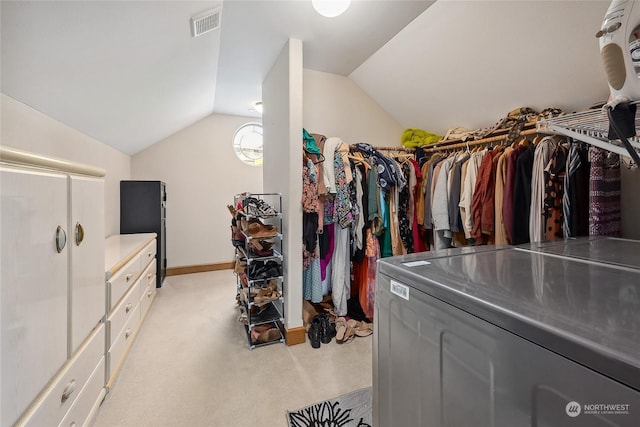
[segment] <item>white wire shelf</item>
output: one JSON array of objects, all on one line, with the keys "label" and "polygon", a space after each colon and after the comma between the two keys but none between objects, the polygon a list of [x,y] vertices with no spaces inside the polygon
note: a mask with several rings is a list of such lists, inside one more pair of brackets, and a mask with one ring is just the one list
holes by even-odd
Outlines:
[{"label": "white wire shelf", "polygon": [[[609,124],[609,120],[606,111],[599,109],[595,109],[582,112],[574,113],[538,121],[537,126],[537,130],[542,133],[550,133],[561,134],[573,138],[626,157],[631,157],[629,153],[619,140],[608,140]],[[628,139],[630,143],[637,151],[640,150],[640,138],[636,136]],[[635,127],[637,131],[640,130],[640,120],[636,117]]]}]

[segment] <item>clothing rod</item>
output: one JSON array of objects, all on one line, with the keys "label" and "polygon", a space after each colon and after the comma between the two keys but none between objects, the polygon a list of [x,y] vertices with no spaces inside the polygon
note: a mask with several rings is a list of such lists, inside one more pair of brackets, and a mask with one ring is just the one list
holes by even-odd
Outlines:
[{"label": "clothing rod", "polygon": [[[402,146],[389,147],[385,147],[373,146],[372,144],[372,148],[376,150],[383,151],[399,151],[410,152],[408,153],[415,151],[413,150],[415,149]],[[354,145],[349,145],[350,149],[356,149],[358,148]]]},{"label": "clothing rod", "polygon": [[[475,140],[448,145],[441,146],[432,148],[427,148],[423,147],[425,152],[430,153],[440,151],[444,151],[461,148],[465,148],[468,146],[472,146],[485,144],[493,142],[500,141],[507,139],[508,134],[507,134],[484,138],[479,140]],[[518,137],[528,135],[539,133],[537,129],[530,129],[522,131],[518,134]]]}]

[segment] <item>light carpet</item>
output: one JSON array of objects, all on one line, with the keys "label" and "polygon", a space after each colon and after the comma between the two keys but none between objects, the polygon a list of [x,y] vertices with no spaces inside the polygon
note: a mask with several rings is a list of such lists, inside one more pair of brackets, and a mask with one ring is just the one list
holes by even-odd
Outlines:
[{"label": "light carpet", "polygon": [[295,411],[287,411],[287,418],[289,427],[313,427],[317,426],[338,427],[371,427],[372,423],[372,387],[367,387],[340,396],[336,398],[323,401]]}]

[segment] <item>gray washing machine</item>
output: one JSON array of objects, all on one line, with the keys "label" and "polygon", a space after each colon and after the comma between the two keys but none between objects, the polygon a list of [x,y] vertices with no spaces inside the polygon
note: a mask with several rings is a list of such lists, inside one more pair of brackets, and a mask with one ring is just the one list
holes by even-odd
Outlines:
[{"label": "gray washing machine", "polygon": [[373,347],[374,427],[426,427],[615,426],[636,427],[640,425],[640,241],[605,239],[577,239],[516,247],[483,247],[452,249],[383,259],[379,261],[376,287]]}]

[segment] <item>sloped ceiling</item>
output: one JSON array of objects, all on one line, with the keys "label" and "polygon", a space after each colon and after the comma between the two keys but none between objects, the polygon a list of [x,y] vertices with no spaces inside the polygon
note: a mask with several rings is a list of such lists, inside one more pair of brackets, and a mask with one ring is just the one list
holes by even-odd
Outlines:
[{"label": "sloped ceiling", "polygon": [[[260,98],[261,83],[288,37],[303,39],[305,68],[349,76],[404,127],[416,127],[441,133],[454,126],[473,128],[489,126],[515,107],[528,106],[540,109],[551,105],[568,111],[584,109],[608,95],[595,34],[609,5],[609,1],[448,1],[354,0],[345,14],[329,20],[314,13],[310,0],[284,1],[77,1],[53,2],[1,1],[1,92],[130,155],[135,153],[214,112],[251,116],[258,114],[249,110],[249,105]],[[197,38],[190,37],[189,17],[219,6],[223,7],[221,28]]]},{"label": "sloped ceiling", "polygon": [[609,93],[595,33],[599,30],[610,1],[452,1],[440,0],[423,13],[349,76],[405,127],[416,127],[441,134],[454,127],[473,129],[491,126],[517,107],[531,107],[539,111],[547,107],[556,107],[568,112],[585,110],[598,101],[606,101]]}]

